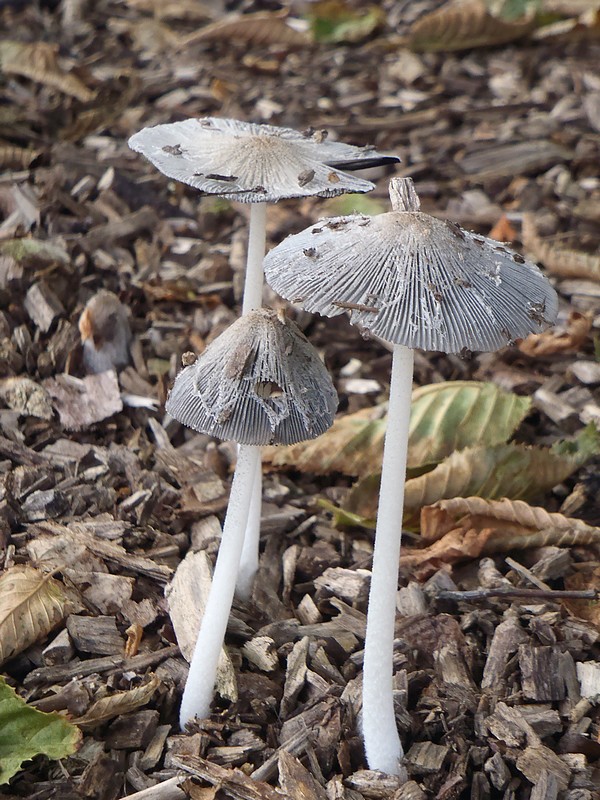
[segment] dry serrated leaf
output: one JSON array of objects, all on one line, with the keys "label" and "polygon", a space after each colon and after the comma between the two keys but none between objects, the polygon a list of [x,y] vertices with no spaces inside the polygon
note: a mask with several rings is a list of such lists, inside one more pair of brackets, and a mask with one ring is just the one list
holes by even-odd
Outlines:
[{"label": "dry serrated leaf", "polygon": [[576,353],[588,339],[592,327],[593,319],[593,313],[581,313],[577,311],[572,311],[569,316],[566,327],[559,326],[539,334],[532,334],[518,344],[518,349],[522,352],[533,357],[547,356],[559,353]]},{"label": "dry serrated leaf", "polygon": [[408,38],[409,46],[415,51],[454,51],[502,44],[521,38],[535,28],[535,12],[531,11],[514,20],[503,20],[491,15],[482,0],[457,0],[419,18],[411,27]]},{"label": "dry serrated leaf", "polygon": [[548,532],[556,540],[542,543],[560,546],[572,544],[571,537],[580,538],[579,544],[584,545],[600,541],[600,528],[588,525],[580,519],[571,518],[559,513],[552,513],[541,507],[531,505],[521,500],[511,500],[507,498],[497,501],[476,497],[458,497],[440,501],[423,509],[421,513],[421,537],[427,541],[435,541],[457,526],[479,529],[497,527],[498,531],[511,542],[510,547],[520,547],[521,537],[532,531]]},{"label": "dry serrated leaf", "polygon": [[22,651],[52,631],[65,617],[68,612],[69,597],[64,587],[60,582],[30,566],[15,566],[0,576],[0,664]]},{"label": "dry serrated leaf", "polygon": [[[528,500],[540,495],[565,479],[581,465],[581,458],[539,447],[531,447],[519,444],[510,443],[487,447],[473,447],[453,453],[433,469],[425,474],[407,481],[405,485],[405,525],[418,528],[419,510],[445,498],[478,496],[493,499],[505,497]],[[371,520],[376,517],[378,501],[379,484],[378,475],[372,475],[360,481],[349,494],[344,509],[366,520]]]},{"label": "dry serrated leaf", "polygon": [[23,148],[12,145],[2,145],[0,148],[0,168],[5,169],[26,169],[41,155],[43,151],[32,148]]},{"label": "dry serrated leaf", "polygon": [[561,247],[554,244],[550,241],[543,240],[539,235],[533,214],[524,213],[522,223],[522,240],[525,250],[537,261],[541,263],[550,273],[566,277],[578,277],[593,280],[600,280],[600,255]]},{"label": "dry serrated leaf", "polygon": [[419,568],[421,576],[438,568],[442,565],[515,550],[551,545],[556,546],[582,546],[600,543],[600,528],[588,525],[581,520],[568,518],[561,514],[547,512],[544,508],[531,506],[524,502],[505,499],[492,501],[477,497],[444,499],[421,510],[421,534],[427,546],[421,549],[405,548],[401,558],[404,569]]},{"label": "dry serrated leaf", "polygon": [[251,46],[257,46],[279,45],[291,48],[300,48],[310,46],[311,40],[306,34],[291,27],[285,22],[285,14],[271,13],[239,14],[235,13],[218,21],[205,26],[198,31],[183,38],[182,43],[184,47],[206,41],[220,41],[235,42]]},{"label": "dry serrated leaf", "polygon": [[147,704],[160,684],[160,679],[153,674],[149,682],[133,689],[102,698],[94,703],[82,717],[77,718],[71,721],[85,730],[89,730],[117,716],[129,713]]},{"label": "dry serrated leaf", "polygon": [[82,102],[90,102],[96,94],[89,89],[75,76],[64,71],[59,65],[57,59],[58,46],[42,42],[27,43],[5,40],[0,43],[0,69],[6,74],[13,74],[23,76],[49,87],[56,89],[65,94],[74,97]]}]

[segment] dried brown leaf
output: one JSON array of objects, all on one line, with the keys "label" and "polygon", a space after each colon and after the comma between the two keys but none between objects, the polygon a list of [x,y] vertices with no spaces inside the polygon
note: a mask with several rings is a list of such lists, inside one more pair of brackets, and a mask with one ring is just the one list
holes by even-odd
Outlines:
[{"label": "dried brown leaf", "polygon": [[404,568],[436,569],[441,565],[519,549],[549,545],[558,546],[581,546],[600,543],[600,528],[591,526],[578,519],[572,519],[557,513],[551,513],[540,507],[534,507],[520,500],[513,501],[505,498],[499,501],[487,500],[480,497],[458,498],[439,501],[421,510],[421,532],[424,542],[430,543],[422,549],[406,548],[402,556],[402,564]]},{"label": "dried brown leaf", "polygon": [[541,262],[546,269],[551,273],[565,277],[578,277],[593,280],[600,280],[600,254],[589,253],[557,246],[550,241],[543,240],[539,235],[533,214],[524,213],[522,224],[522,239],[524,248],[535,260]]},{"label": "dried brown leaf", "polygon": [[64,94],[74,97],[82,102],[88,102],[94,98],[95,93],[89,89],[75,76],[63,70],[59,65],[57,59],[58,46],[42,42],[26,43],[6,40],[0,43],[0,69],[7,74],[14,74],[29,78],[34,81],[58,90]]},{"label": "dried brown leaf", "polygon": [[535,14],[530,12],[517,19],[508,21],[496,18],[490,14],[482,0],[457,0],[457,2],[447,3],[434,11],[419,18],[411,27],[408,38],[409,46],[415,51],[451,51],[502,44],[521,38],[535,28]]},{"label": "dried brown leaf", "polygon": [[[473,445],[492,445],[504,442],[509,439],[530,409],[530,400],[502,390],[493,383],[469,381],[449,381],[417,388],[413,391],[408,450],[408,465],[410,469],[417,469],[440,461],[454,451]],[[275,466],[290,466],[298,470],[321,474],[340,472],[347,475],[365,476],[380,471],[385,433],[387,404],[382,404],[336,419],[332,427],[317,439],[282,448],[266,448],[265,459]]]},{"label": "dried brown leaf", "polygon": [[532,334],[519,343],[518,347],[521,352],[533,357],[546,356],[561,353],[576,353],[588,339],[592,327],[593,313],[581,313],[573,310],[570,314],[565,328],[557,327],[539,334]]},{"label": "dried brown leaf", "polygon": [[12,145],[2,145],[0,148],[0,169],[27,169],[41,155],[43,151],[32,148],[23,148]]},{"label": "dried brown leaf", "polygon": [[285,22],[285,14],[277,13],[256,13],[254,14],[233,14],[223,19],[208,25],[183,39],[181,43],[184,47],[206,41],[232,41],[250,46],[282,45],[291,48],[300,48],[309,46],[311,42],[310,38],[304,33],[294,29]]},{"label": "dried brown leaf", "polygon": [[147,704],[160,684],[160,680],[153,674],[149,682],[133,689],[102,698],[94,703],[83,716],[71,721],[85,730],[92,729],[114,717],[129,713]]},{"label": "dried brown leaf", "polygon": [[15,566],[4,573],[0,579],[0,663],[4,662],[44,637],[62,621],[68,612],[69,598],[64,586],[53,578],[30,566]]}]

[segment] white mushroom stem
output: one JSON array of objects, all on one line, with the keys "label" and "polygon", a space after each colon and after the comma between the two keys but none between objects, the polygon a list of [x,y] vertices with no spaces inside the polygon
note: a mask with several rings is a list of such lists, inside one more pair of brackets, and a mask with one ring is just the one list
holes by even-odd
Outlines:
[{"label": "white mushroom stem", "polygon": [[[244,314],[262,307],[262,299],[264,279],[263,263],[266,243],[266,203],[251,204],[247,261],[242,312]],[[260,534],[260,523],[262,499],[262,474],[261,463],[259,459],[254,479],[253,494],[247,521],[236,589],[236,595],[243,600],[248,600],[251,595],[255,576],[258,569],[258,558]]]},{"label": "white mushroom stem", "polygon": [[369,601],[364,655],[362,725],[365,750],[369,768],[392,774],[400,774],[403,751],[396,724],[393,701],[393,645],[404,498],[414,358],[414,351],[401,345],[394,345],[387,421]]},{"label": "white mushroom stem", "polygon": [[244,445],[239,448],[238,460],[231,488],[230,498],[213,579],[191,663],[180,712],[180,724],[182,728],[196,717],[201,719],[208,716],[213,695],[219,656],[223,644],[233,598],[243,544],[243,539],[255,483],[255,476],[260,466],[261,448],[256,446]]},{"label": "white mushroom stem", "polygon": [[266,242],[266,203],[256,203],[251,205],[246,273],[245,280],[242,313],[244,314],[262,307],[262,298],[264,278],[263,264]]}]

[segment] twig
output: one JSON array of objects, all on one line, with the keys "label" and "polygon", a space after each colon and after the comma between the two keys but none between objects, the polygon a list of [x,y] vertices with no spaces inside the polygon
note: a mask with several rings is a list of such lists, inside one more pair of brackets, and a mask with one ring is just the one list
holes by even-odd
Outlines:
[{"label": "twig", "polygon": [[598,591],[593,589],[585,590],[553,590],[518,588],[485,588],[463,591],[440,591],[436,597],[441,600],[468,601],[474,601],[494,597],[520,597],[528,599],[545,599],[549,600],[568,599],[588,599],[593,600],[598,598]]}]

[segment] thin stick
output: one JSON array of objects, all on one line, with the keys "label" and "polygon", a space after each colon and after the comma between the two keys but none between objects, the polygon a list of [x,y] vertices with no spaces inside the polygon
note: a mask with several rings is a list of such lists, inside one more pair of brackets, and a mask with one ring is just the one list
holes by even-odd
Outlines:
[{"label": "thin stick", "polygon": [[512,597],[530,599],[544,599],[548,600],[569,599],[586,599],[593,600],[598,599],[599,592],[593,589],[583,590],[563,590],[516,588],[485,588],[462,591],[452,591],[448,590],[439,592],[436,597],[441,600],[466,601],[474,601],[482,599],[497,597]]},{"label": "thin stick", "polygon": [[362,725],[366,756],[370,768],[397,775],[401,773],[400,761],[403,751],[396,725],[393,703],[393,644],[404,499],[414,356],[413,351],[401,345],[394,345],[386,435],[385,440],[369,602],[364,656]]},{"label": "thin stick", "polygon": [[195,717],[204,718],[208,716],[213,695],[219,655],[222,647],[233,598],[243,544],[243,536],[248,517],[256,473],[260,463],[260,447],[245,445],[239,448],[238,460],[231,488],[230,498],[213,579],[194,652],[180,710],[180,724],[182,728]]}]

